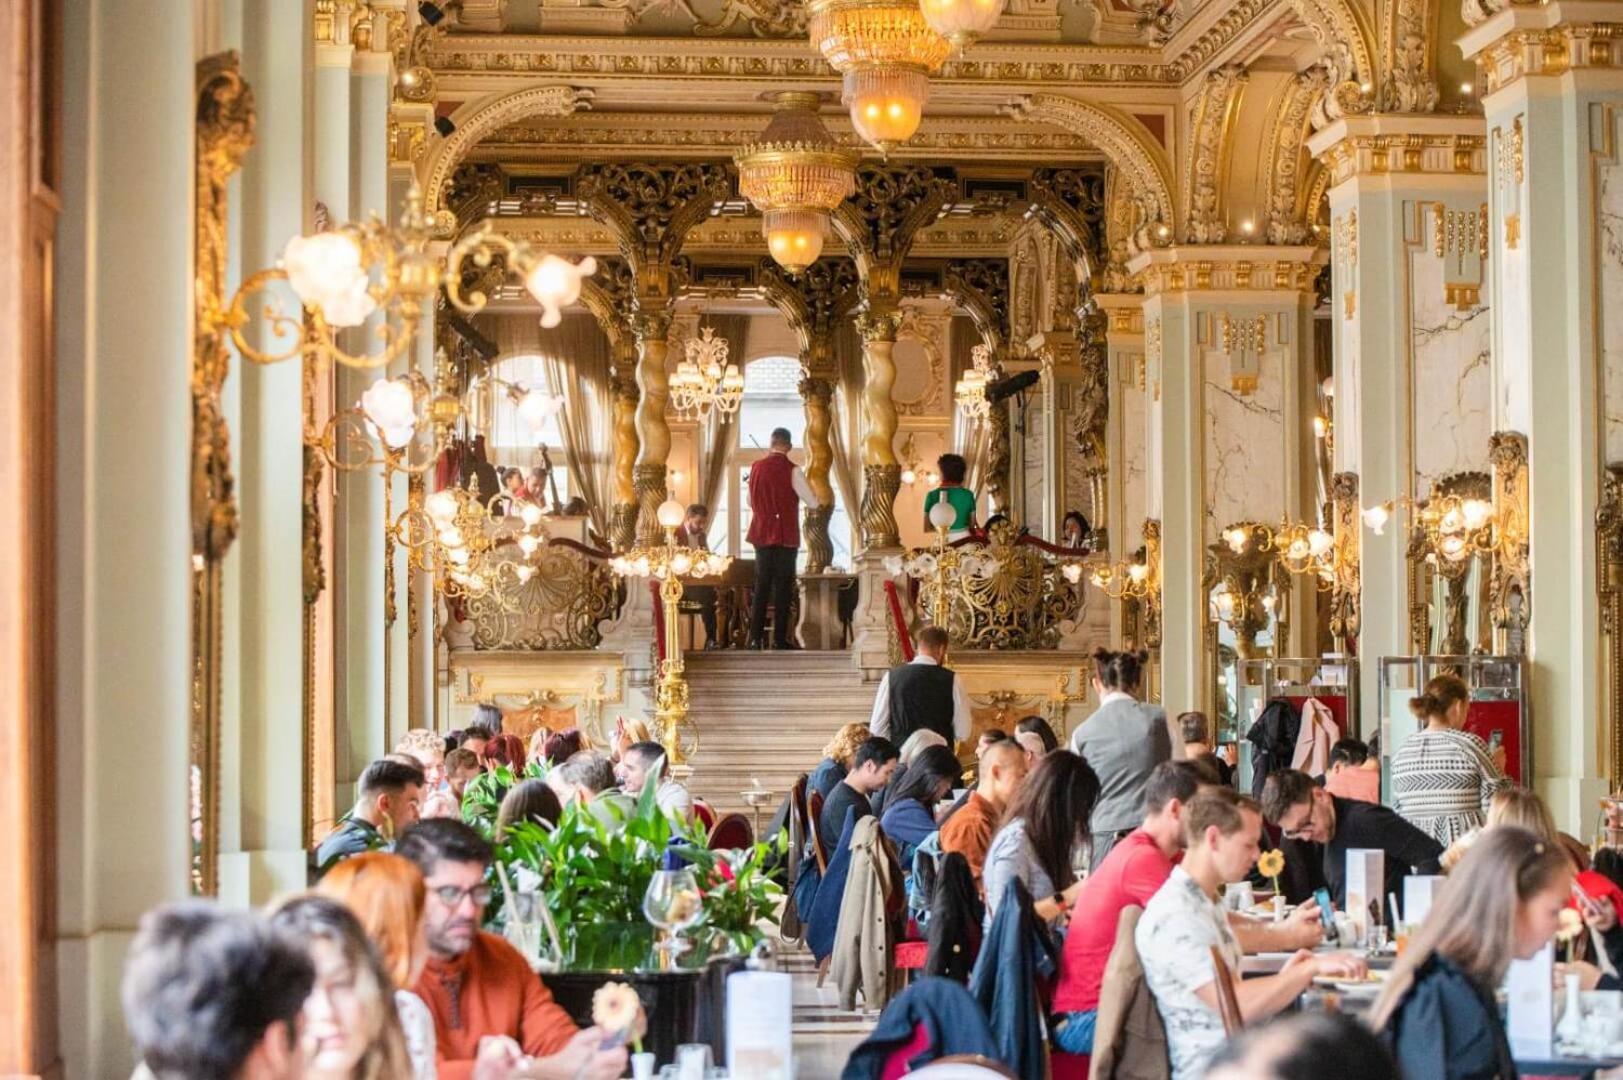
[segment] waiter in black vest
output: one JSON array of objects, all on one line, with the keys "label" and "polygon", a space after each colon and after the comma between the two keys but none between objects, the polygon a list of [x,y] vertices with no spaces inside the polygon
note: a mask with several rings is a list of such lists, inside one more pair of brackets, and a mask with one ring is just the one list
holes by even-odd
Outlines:
[{"label": "waiter in black vest", "polygon": [[945,629],[929,625],[918,634],[914,660],[888,671],[879,685],[869,727],[872,735],[885,737],[898,746],[918,729],[929,729],[946,739],[949,747],[969,738],[972,720],[968,696],[961,679],[945,665],[949,639]]}]

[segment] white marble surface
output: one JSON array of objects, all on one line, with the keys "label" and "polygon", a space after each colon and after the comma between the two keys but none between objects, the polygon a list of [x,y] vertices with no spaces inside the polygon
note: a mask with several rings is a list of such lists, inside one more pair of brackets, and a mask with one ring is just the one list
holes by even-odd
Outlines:
[{"label": "white marble surface", "polygon": [[1286,456],[1282,374],[1280,355],[1273,351],[1262,356],[1258,386],[1250,394],[1239,394],[1231,387],[1229,358],[1218,349],[1203,349],[1205,424],[1206,527],[1208,543],[1227,525],[1240,521],[1276,522],[1285,514]]},{"label": "white marble surface", "polygon": [[1142,524],[1147,516],[1147,486],[1148,482],[1146,406],[1148,393],[1129,386],[1120,396],[1122,432],[1123,520],[1113,524],[1112,547],[1118,551],[1132,551],[1141,539]]},{"label": "white marble surface", "polygon": [[1492,349],[1490,311],[1485,304],[1460,310],[1446,300],[1447,258],[1439,258],[1428,248],[1411,252],[1410,332],[1412,365],[1414,494],[1424,496],[1438,478],[1456,470],[1486,470],[1492,425]]},{"label": "white marble surface", "polygon": [[1623,165],[1601,163],[1597,168],[1597,214],[1599,218],[1600,240],[1597,256],[1601,278],[1600,336],[1604,362],[1604,443],[1607,462],[1623,461]]}]

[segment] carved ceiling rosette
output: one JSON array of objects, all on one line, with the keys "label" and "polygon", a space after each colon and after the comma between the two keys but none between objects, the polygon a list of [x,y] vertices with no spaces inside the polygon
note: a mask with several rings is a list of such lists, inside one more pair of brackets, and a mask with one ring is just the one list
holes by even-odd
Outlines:
[{"label": "carved ceiling rosette", "polygon": [[937,219],[959,190],[953,171],[919,164],[867,163],[858,168],[856,193],[834,212],[834,224],[857,266],[866,303],[872,308],[876,300],[890,307],[900,298],[900,267],[918,233]]},{"label": "carved ceiling rosette", "polygon": [[576,179],[576,193],[591,216],[609,229],[635,275],[639,308],[647,301],[669,301],[679,287],[676,263],[688,232],[710,214],[716,204],[730,197],[732,185],[727,169],[721,163],[613,163],[584,167]]},{"label": "carved ceiling rosette", "polygon": [[791,275],[768,257],[758,262],[757,277],[766,299],[783,317],[797,336],[803,370],[807,377],[831,378],[835,364],[832,351],[835,330],[861,302],[860,282],[856,266],[851,260],[842,258],[821,258],[799,275]]}]

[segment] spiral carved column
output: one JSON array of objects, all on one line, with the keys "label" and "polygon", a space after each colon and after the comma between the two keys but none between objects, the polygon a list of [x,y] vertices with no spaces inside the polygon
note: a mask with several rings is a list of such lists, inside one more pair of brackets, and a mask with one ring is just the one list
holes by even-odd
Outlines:
[{"label": "spiral carved column", "polygon": [[663,540],[663,531],[657,522],[657,509],[667,496],[666,473],[671,437],[665,413],[668,399],[668,375],[666,369],[667,339],[671,318],[667,310],[637,313],[632,320],[638,351],[636,379],[639,398],[635,407],[635,428],[640,444],[635,458],[634,481],[640,509],[635,537],[640,544],[656,545]]},{"label": "spiral carved column", "polygon": [[639,446],[636,412],[639,397],[633,366],[635,357],[626,357],[627,362],[617,366],[617,373],[612,385],[613,401],[613,465],[614,503],[611,524],[611,544],[615,550],[627,550],[635,544],[639,505],[634,473]]},{"label": "spiral carved column", "polygon": [[805,512],[803,532],[808,554],[806,572],[814,575],[827,569],[833,558],[833,547],[829,533],[829,524],[833,513],[834,493],[829,479],[833,456],[830,435],[832,420],[832,384],[825,378],[809,377],[802,380],[799,385],[806,416],[805,440],[806,454],[805,476],[820,504],[817,509],[809,509]]},{"label": "spiral carved column", "polygon": [[900,547],[899,531],[894,512],[894,500],[899,490],[901,469],[894,450],[897,414],[891,395],[896,375],[893,353],[900,321],[900,312],[893,307],[874,310],[870,301],[870,311],[857,318],[857,327],[862,336],[865,379],[863,405],[868,431],[863,443],[864,485],[861,499],[860,524],[864,547],[871,550]]}]

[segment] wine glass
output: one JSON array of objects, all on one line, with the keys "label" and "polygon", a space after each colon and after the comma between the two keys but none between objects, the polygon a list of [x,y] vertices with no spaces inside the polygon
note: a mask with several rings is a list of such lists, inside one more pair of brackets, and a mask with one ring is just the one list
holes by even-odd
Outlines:
[{"label": "wine glass", "polygon": [[693,872],[688,869],[655,871],[643,898],[643,911],[650,923],[664,932],[664,937],[659,946],[661,951],[674,955],[684,950],[687,946],[680,940],[680,933],[698,920],[701,915],[701,895]]}]

